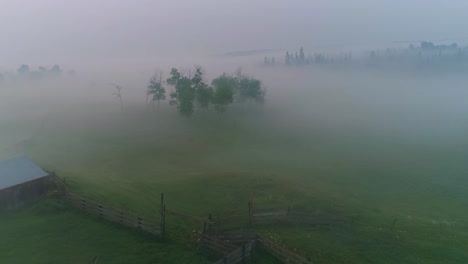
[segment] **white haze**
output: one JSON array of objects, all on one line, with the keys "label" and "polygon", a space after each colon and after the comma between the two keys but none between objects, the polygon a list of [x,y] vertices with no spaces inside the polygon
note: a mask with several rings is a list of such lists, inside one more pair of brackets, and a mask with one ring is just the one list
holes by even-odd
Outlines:
[{"label": "white haze", "polygon": [[467,23],[468,2],[461,0],[442,1],[432,0],[384,0],[380,1],[366,0],[347,1],[272,0],[201,0],[197,1],[187,0],[125,0],[121,1],[101,0],[97,1],[85,0],[2,0],[0,4],[0,59],[0,67],[16,67],[20,64],[49,64],[58,63],[65,66],[79,68],[102,62],[110,63],[114,66],[141,60],[151,63],[169,59],[191,58],[196,55],[211,55],[236,50],[264,49],[283,50],[304,46],[307,50],[318,49],[345,49],[362,47],[387,46],[394,42],[417,42],[423,40],[468,42],[468,34],[463,28]]},{"label": "white haze", "polygon": [[303,46],[308,50],[346,50],[358,47],[391,47],[421,40],[440,41],[458,41],[463,45],[468,38],[468,33],[461,27],[467,24],[466,12],[468,5],[467,1],[406,1],[398,0],[372,1],[368,0],[350,1],[246,1],[188,1],[113,1],[3,0],[0,5],[0,59],[0,70],[14,72],[20,64],[25,63],[33,67],[58,63],[65,69],[75,69],[78,74],[48,81],[6,81],[0,85],[0,118],[10,120],[22,115],[43,118],[51,111],[77,105],[108,103],[118,109],[118,101],[113,95],[112,83],[123,85],[124,104],[144,105],[146,84],[154,71],[161,70],[167,75],[171,67],[185,68],[197,64],[203,65],[209,80],[225,71],[232,72],[239,66],[263,81],[268,89],[265,107],[282,122],[307,129],[320,126],[334,130],[354,130],[381,135],[383,140],[398,138],[416,142],[440,144],[453,144],[463,139],[468,129],[468,107],[464,100],[468,94],[465,86],[467,77],[456,75],[450,76],[404,76],[358,70],[336,70],[315,68],[289,69],[282,67],[268,69],[257,67],[263,55],[238,58],[223,58],[214,55],[237,50],[270,49],[281,59],[285,51]]}]

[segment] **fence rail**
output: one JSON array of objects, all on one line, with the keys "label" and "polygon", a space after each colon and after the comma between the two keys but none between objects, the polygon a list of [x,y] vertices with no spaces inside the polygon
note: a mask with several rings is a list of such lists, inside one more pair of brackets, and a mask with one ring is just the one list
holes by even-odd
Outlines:
[{"label": "fence rail", "polygon": [[161,225],[149,219],[119,209],[115,209],[110,207],[82,197],[80,197],[71,193],[67,193],[67,197],[71,204],[80,209],[86,212],[103,218],[110,221],[129,227],[139,229],[152,234],[157,235],[161,235]]},{"label": "fence rail", "polygon": [[227,241],[233,243],[244,243],[257,240],[259,236],[255,233],[249,232],[219,232],[221,233],[211,234],[214,236],[225,241]]},{"label": "fence rail", "polygon": [[249,257],[257,241],[261,243],[269,252],[280,260],[285,263],[292,263],[307,264],[312,263],[305,258],[251,231],[214,233],[215,229],[228,230],[226,227],[234,226],[238,228],[247,224],[251,226],[248,230],[254,225],[263,223],[268,224],[277,221],[300,219],[305,222],[318,224],[323,222],[327,223],[336,222],[341,222],[341,219],[335,219],[319,217],[315,214],[305,213],[298,211],[291,212],[291,208],[261,209],[254,208],[252,199],[249,203],[248,211],[238,211],[223,215],[218,215],[214,217],[210,214],[207,218],[185,214],[169,210],[167,210],[164,201],[164,194],[161,194],[160,215],[160,222],[123,210],[114,208],[80,196],[71,193],[64,179],[59,178],[55,173],[50,173],[56,180],[57,187],[63,191],[68,201],[75,207],[88,213],[119,224],[136,229],[165,238],[165,232],[166,214],[201,223],[204,225],[204,233],[200,241],[200,245],[223,255],[221,259],[213,263],[216,264],[233,264],[242,262],[245,258]]},{"label": "fence rail", "polygon": [[165,209],[164,211],[167,215],[171,215],[187,219],[203,223],[211,224],[215,223],[214,221],[209,219],[210,218],[206,218],[195,216],[184,214],[169,210]]},{"label": "fence rail", "polygon": [[273,255],[277,258],[284,263],[310,264],[312,263],[304,257],[297,254],[283,247],[268,239],[263,236],[259,235],[259,236],[258,240],[263,247]]},{"label": "fence rail", "polygon": [[234,244],[223,240],[211,235],[207,234],[203,234],[201,241],[202,246],[203,246],[210,249],[214,251],[225,255],[230,253],[237,249],[239,247]]},{"label": "fence rail", "polygon": [[245,244],[234,251],[226,255],[222,258],[214,263],[215,264],[233,264],[242,262],[244,259],[250,256],[254,246],[255,242],[256,241],[252,241]]}]

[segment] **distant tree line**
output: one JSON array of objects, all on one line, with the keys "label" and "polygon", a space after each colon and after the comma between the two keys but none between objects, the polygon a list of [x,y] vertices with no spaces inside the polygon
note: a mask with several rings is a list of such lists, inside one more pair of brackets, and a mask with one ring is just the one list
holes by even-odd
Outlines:
[{"label": "distant tree line", "polygon": [[[288,52],[287,50],[282,64],[286,66],[326,65],[366,67],[367,68],[394,68],[400,70],[412,69],[419,70],[436,70],[440,71],[447,70],[468,70],[468,47],[460,47],[456,42],[449,45],[437,45],[431,42],[423,41],[417,46],[411,44],[406,48],[375,50],[368,51],[355,57],[351,52],[344,52],[332,54],[327,54],[318,52],[311,54],[306,54],[302,47],[296,52]],[[271,58],[265,57],[264,62],[265,65],[273,65]]]},{"label": "distant tree line", "polygon": [[[342,63],[351,61],[352,57],[352,53],[350,52],[332,56],[321,53],[315,53],[306,55],[303,46],[298,50],[300,51],[292,52],[287,51],[284,58],[283,64],[287,66],[296,66],[318,64]],[[264,56],[264,65],[275,65],[275,57],[270,57]]]},{"label": "distant tree line", "polygon": [[384,50],[372,50],[368,52],[358,60],[356,62],[366,67],[373,68],[395,68],[404,70],[409,69],[439,71],[463,71],[468,70],[468,47],[460,47],[456,42],[449,45],[436,45],[431,42],[423,41],[417,46],[412,44],[406,48],[392,49],[388,48]]},{"label": "distant tree line", "polygon": [[265,89],[260,81],[251,76],[243,74],[239,68],[235,74],[230,74],[224,73],[211,81],[210,84],[206,79],[202,66],[196,66],[192,69],[181,70],[174,68],[171,69],[169,77],[164,80],[162,72],[156,72],[150,79],[147,87],[146,100],[147,104],[154,110],[155,106],[159,107],[160,102],[166,99],[166,86],[170,87],[169,96],[169,103],[177,108],[180,113],[185,116],[190,116],[197,110],[206,110],[213,109],[219,112],[224,112],[230,104],[236,103],[253,102],[263,102],[265,95]]},{"label": "distant tree line", "polygon": [[[18,67],[15,73],[0,73],[0,81],[9,78],[15,79],[16,78],[28,79],[33,80],[51,78],[56,77],[61,75],[63,71],[61,67],[57,63],[49,68],[43,66],[39,66],[35,69],[31,68],[28,64],[23,64]],[[74,75],[74,71],[68,71],[68,74]]]}]

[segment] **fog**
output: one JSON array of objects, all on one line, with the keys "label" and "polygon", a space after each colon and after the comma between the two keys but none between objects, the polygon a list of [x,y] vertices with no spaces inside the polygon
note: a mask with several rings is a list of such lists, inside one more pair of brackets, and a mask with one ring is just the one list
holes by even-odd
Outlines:
[{"label": "fog", "polygon": [[[239,207],[242,192],[257,191],[264,201],[296,199],[306,208],[361,214],[363,223],[348,233],[343,245],[350,249],[359,238],[373,244],[376,237],[392,240],[399,255],[405,248],[430,252],[447,240],[459,235],[458,248],[466,247],[467,231],[465,210],[468,181],[464,180],[468,167],[465,162],[468,130],[468,34],[467,1],[403,0],[312,1],[292,0],[227,0],[160,0],[116,1],[2,0],[0,6],[0,158],[24,155],[69,177],[72,187],[87,195],[103,191],[96,196],[132,207],[138,202],[151,203],[140,193],[161,191],[162,186],[186,199],[227,200]],[[181,96],[169,102],[178,84],[169,80],[172,67],[178,69],[187,81],[191,100],[194,111],[184,116]],[[151,78],[155,73],[162,73],[160,85],[166,88],[165,101],[149,101]],[[197,196],[207,180],[228,186],[223,191]],[[261,81],[255,98],[242,95],[241,80],[247,80],[251,88],[257,79]],[[233,175],[247,181],[273,181],[257,188],[243,182],[222,182]],[[396,216],[406,222],[425,220],[424,224],[414,222],[393,234]],[[225,75],[236,81],[216,87],[211,80]],[[181,199],[173,202],[192,212],[205,212]],[[196,83],[197,66],[201,66],[204,86]],[[385,226],[390,218],[394,222],[388,234],[375,226]],[[208,95],[206,108],[199,99],[200,90]],[[222,102],[222,89],[227,87],[231,97]],[[380,260],[378,254],[369,258],[358,256],[357,260]],[[330,229],[320,234],[331,241]],[[372,247],[364,243],[356,252]],[[405,255],[396,263],[409,263]],[[382,246],[380,254],[390,254]],[[442,230],[443,220],[450,224]],[[426,223],[438,224],[428,229]],[[461,258],[466,250],[459,250]]]},{"label": "fog", "polygon": [[304,1],[300,0],[286,1],[248,0],[228,1],[202,0],[152,1],[147,0],[131,1],[75,1],[43,0],[39,1],[25,0],[3,0],[0,12],[1,34],[0,52],[3,68],[26,63],[60,64],[75,68],[86,62],[121,59],[132,60],[137,58],[154,60],[181,55],[188,58],[195,54],[210,55],[237,50],[264,49],[283,50],[301,45],[311,49],[340,49],[382,46],[394,42],[418,42],[422,40],[441,41],[468,41],[468,35],[460,29],[466,22],[465,11],[468,7],[467,1],[453,0],[448,4],[437,0],[393,1],[387,0],[378,2],[369,0],[349,1]]},{"label": "fog", "polygon": [[[267,90],[266,100],[262,108],[271,115],[277,116],[277,122],[286,122],[292,127],[299,126],[306,130],[316,127],[333,130],[357,130],[367,135],[371,133],[389,140],[398,139],[414,143],[437,144],[456,144],[464,141],[468,127],[468,106],[465,99],[468,95],[466,83],[468,77],[458,74],[428,76],[368,71],[360,69],[297,68],[291,69],[280,66],[276,68],[265,68],[257,65],[255,56],[244,58],[206,58],[197,60],[204,68],[208,81],[225,72],[233,73],[237,67],[242,67],[243,71],[253,75],[262,81]],[[161,70],[166,78],[171,66],[190,68],[190,63],[156,64],[154,68],[135,64],[128,68],[95,69],[50,80],[15,80],[3,82],[0,90],[2,118],[14,119],[19,114],[34,115],[41,119],[48,113],[72,107],[85,108],[90,105],[103,105],[102,109],[109,111],[118,111],[118,100],[114,95],[113,82],[123,86],[123,99],[125,108],[144,107],[148,81],[154,70]],[[163,107],[172,108],[165,100]]]}]

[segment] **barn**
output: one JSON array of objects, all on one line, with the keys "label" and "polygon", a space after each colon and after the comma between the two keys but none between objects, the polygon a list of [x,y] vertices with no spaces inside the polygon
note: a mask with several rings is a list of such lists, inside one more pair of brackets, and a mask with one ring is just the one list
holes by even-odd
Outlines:
[{"label": "barn", "polygon": [[0,161],[0,211],[11,208],[14,208],[36,200],[44,194],[47,188],[47,181],[49,177],[49,174],[43,170],[27,157],[19,157]]}]

